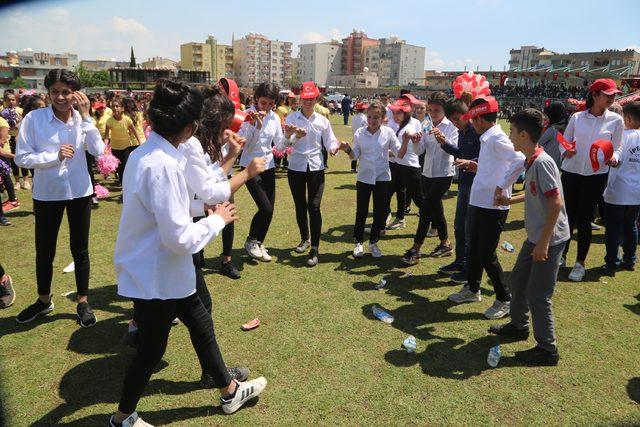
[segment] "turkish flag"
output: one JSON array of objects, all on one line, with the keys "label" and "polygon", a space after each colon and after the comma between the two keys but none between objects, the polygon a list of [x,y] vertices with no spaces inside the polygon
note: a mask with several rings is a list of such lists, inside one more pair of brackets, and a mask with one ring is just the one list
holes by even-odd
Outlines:
[{"label": "turkish flag", "polygon": [[556,71],[554,74],[553,72],[553,80],[556,81],[558,79],[559,75]]}]

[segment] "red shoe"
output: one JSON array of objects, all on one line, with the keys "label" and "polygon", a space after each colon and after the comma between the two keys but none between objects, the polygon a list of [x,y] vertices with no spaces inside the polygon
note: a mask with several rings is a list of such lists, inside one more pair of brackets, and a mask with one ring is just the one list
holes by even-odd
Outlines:
[{"label": "red shoe", "polygon": [[248,331],[257,328],[260,324],[260,322],[258,318],[256,318],[246,323],[241,326],[241,329],[244,331]]},{"label": "red shoe", "polygon": [[2,206],[4,212],[8,212],[12,210],[17,209],[20,205],[19,201],[17,200],[13,201],[8,201],[4,202]]}]

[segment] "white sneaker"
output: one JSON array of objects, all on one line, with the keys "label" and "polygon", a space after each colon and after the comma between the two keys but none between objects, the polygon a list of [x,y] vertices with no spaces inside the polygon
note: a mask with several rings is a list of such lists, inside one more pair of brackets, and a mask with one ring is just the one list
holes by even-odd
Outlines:
[{"label": "white sneaker", "polygon": [[[152,427],[154,426],[144,421],[138,416],[137,412],[134,412],[122,422],[122,427]],[[115,427],[114,416],[112,416],[108,426]]]},{"label": "white sneaker", "polygon": [[354,258],[359,258],[363,256],[364,254],[364,249],[362,243],[356,243],[354,248],[353,253]]},{"label": "white sneaker", "polygon": [[378,258],[382,257],[382,253],[378,246],[377,247],[377,243],[370,243],[369,246],[369,251],[371,254],[373,258]]},{"label": "white sneaker", "polygon": [[406,228],[406,223],[404,219],[394,219],[386,228],[390,230],[402,229]]},{"label": "white sneaker", "polygon": [[389,213],[386,220],[385,224],[386,226],[390,225],[394,218],[392,214],[390,213]]},{"label": "white sneaker", "polygon": [[585,275],[586,271],[585,267],[583,266],[579,263],[575,263],[575,264],[568,277],[571,281],[577,282],[581,282],[583,279]]},{"label": "white sneaker", "polygon": [[262,256],[261,259],[265,262],[270,262],[272,259],[270,255],[268,254],[268,250],[263,246],[265,245],[260,244],[260,248]]},{"label": "white sneaker", "polygon": [[459,292],[454,293],[449,295],[448,299],[453,302],[457,303],[472,302],[480,302],[482,299],[480,291],[473,293],[470,289],[468,285],[464,285]]},{"label": "white sneaker", "polygon": [[67,273],[74,272],[75,268],[75,264],[73,261],[65,267],[63,269],[63,273]]},{"label": "white sneaker", "polygon": [[263,255],[262,250],[259,243],[255,240],[251,239],[248,238],[244,245],[245,249],[250,256],[255,259],[262,259]]},{"label": "white sneaker", "polygon": [[231,414],[235,412],[247,402],[261,394],[267,384],[267,380],[264,377],[260,377],[253,380],[244,382],[237,382],[238,385],[236,389],[235,395],[231,400],[226,400],[221,398],[222,408],[225,414]]},{"label": "white sneaker", "polygon": [[561,257],[560,262],[559,264],[561,268],[567,267],[566,266],[566,259],[563,255],[563,257]]},{"label": "white sneaker", "polygon": [[25,189],[29,190],[31,189],[31,185],[28,180],[25,180],[22,185],[22,188]]},{"label": "white sneaker", "polygon": [[498,300],[495,300],[492,306],[490,307],[484,312],[484,316],[488,319],[499,319],[504,317],[509,314],[510,306],[510,301],[502,302]]},{"label": "white sneaker", "polygon": [[425,236],[429,238],[436,237],[438,236],[438,230],[433,228],[430,228]]}]

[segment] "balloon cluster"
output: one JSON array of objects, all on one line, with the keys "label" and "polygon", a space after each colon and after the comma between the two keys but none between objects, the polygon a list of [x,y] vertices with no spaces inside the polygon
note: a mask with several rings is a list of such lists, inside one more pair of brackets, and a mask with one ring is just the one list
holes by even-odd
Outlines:
[{"label": "balloon cluster", "polygon": [[109,197],[110,193],[109,190],[102,186],[98,184],[97,183],[94,187],[94,192],[97,198],[99,199],[103,199]]},{"label": "balloon cluster", "polygon": [[281,158],[285,156],[285,155],[289,155],[292,153],[293,149],[292,147],[286,147],[285,150],[281,151],[279,151],[275,148],[277,147],[272,147],[272,152],[275,158]]},{"label": "balloon cluster", "polygon": [[100,173],[106,177],[110,174],[114,172],[117,168],[120,162],[121,161],[110,153],[108,153],[99,157],[96,163]]},{"label": "balloon cluster", "polygon": [[462,96],[463,92],[469,92],[472,96],[472,100],[480,96],[487,96],[491,94],[489,83],[484,75],[476,74],[472,71],[458,75],[452,83],[455,98],[458,99]]}]

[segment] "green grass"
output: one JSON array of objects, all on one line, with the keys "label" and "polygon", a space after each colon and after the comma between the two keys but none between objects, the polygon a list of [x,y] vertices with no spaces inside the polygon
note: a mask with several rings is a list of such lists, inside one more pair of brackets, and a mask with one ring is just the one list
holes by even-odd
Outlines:
[{"label": "green grass", "polygon": [[[355,209],[355,175],[348,172],[348,160],[344,154],[330,160],[323,203],[323,236],[319,266],[312,270],[303,266],[306,258],[292,252],[299,238],[285,173],[278,173],[275,215],[266,243],[275,260],[269,264],[252,263],[241,250],[255,206],[244,188],[235,197],[242,217],[236,227],[234,258],[242,271],[242,279],[234,282],[217,274],[220,238],[207,247],[206,278],[213,296],[217,337],[227,363],[248,365],[253,376],[264,375],[270,383],[257,403],[230,417],[221,415],[217,392],[198,389],[199,366],[184,325],[174,327],[162,367],[155,373],[137,410],[152,424],[199,425],[368,425],[372,424],[457,425],[585,425],[640,424],[640,354],[640,289],[636,273],[620,272],[615,279],[598,277],[604,253],[603,231],[595,232],[585,283],[566,282],[567,270],[561,271],[554,304],[561,360],[557,368],[528,368],[515,365],[512,352],[533,346],[533,341],[502,345],[504,357],[498,370],[487,367],[486,353],[498,340],[485,332],[492,322],[483,319],[481,313],[493,300],[491,288],[483,283],[483,303],[453,306],[445,299],[455,288],[436,272],[437,266],[447,261],[423,258],[420,264],[410,269],[399,268],[399,256],[410,246],[418,218],[413,214],[408,217],[408,229],[388,233],[379,243],[385,256],[376,262],[368,256],[356,262],[350,257]],[[75,289],[73,275],[62,275],[62,268],[71,261],[66,223],[60,231],[53,286],[56,312],[42,320],[22,327],[13,321],[16,314],[36,298],[32,206],[26,191],[20,191],[22,209],[8,215],[14,226],[2,229],[2,263],[14,279],[18,295],[15,306],[0,312],[0,385],[7,426],[54,424],[104,425],[117,405],[124,371],[133,353],[119,342],[131,315],[131,303],[117,296],[112,260],[120,209],[115,200],[105,201],[93,213],[91,240],[91,300],[100,322],[92,329],[80,329],[74,322],[75,303],[60,294]],[[524,238],[521,205],[512,210],[503,238],[519,248]],[[396,317],[391,327],[372,318],[371,304],[380,304]],[[416,335],[419,351],[411,356],[399,348],[408,334]],[[263,324],[257,330],[242,333],[238,326],[258,316]],[[454,195],[444,201],[451,232],[456,199]],[[500,251],[499,257],[506,271],[510,271],[517,255]],[[334,116],[334,128],[339,137],[347,139],[351,129],[337,123],[342,119]],[[382,277],[388,280],[387,290],[375,290],[374,284]],[[435,239],[428,239],[427,247],[435,246]],[[576,257],[573,244],[569,259]]]}]

